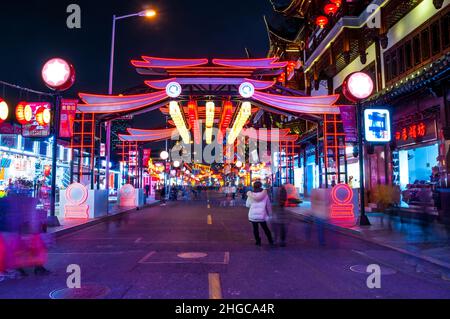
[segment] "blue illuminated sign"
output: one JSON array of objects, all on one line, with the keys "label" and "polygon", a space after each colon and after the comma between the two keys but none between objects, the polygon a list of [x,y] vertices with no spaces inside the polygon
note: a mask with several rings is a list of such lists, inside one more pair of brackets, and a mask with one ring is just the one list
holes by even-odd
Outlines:
[{"label": "blue illuminated sign", "polygon": [[367,142],[380,143],[386,143],[391,141],[391,121],[390,114],[389,110],[385,109],[364,109],[364,116],[365,138]]}]

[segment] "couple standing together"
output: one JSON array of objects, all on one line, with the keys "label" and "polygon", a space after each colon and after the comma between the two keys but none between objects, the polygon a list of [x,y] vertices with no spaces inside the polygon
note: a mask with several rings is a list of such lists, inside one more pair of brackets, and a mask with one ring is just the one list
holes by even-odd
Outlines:
[{"label": "couple standing together", "polygon": [[284,187],[281,186],[279,200],[279,208],[272,210],[272,206],[267,191],[262,188],[262,183],[258,181],[253,184],[253,191],[247,192],[247,200],[246,205],[249,209],[248,217],[253,227],[253,231],[256,243],[257,246],[261,246],[261,238],[259,232],[259,227],[262,228],[271,246],[275,246],[275,243],[270,230],[266,222],[270,220],[273,226],[276,242],[282,247],[286,247],[286,231],[288,219],[284,207],[286,199],[286,191]]}]

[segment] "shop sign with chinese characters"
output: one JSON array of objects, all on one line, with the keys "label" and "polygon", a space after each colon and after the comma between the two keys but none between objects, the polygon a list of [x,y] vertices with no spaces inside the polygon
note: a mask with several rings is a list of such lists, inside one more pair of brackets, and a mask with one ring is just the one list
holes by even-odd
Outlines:
[{"label": "shop sign with chinese characters", "polygon": [[397,127],[395,133],[395,138],[397,146],[401,146],[414,144],[418,142],[424,142],[433,140],[437,138],[436,131],[436,121],[433,119],[430,119],[417,122],[406,125]]}]

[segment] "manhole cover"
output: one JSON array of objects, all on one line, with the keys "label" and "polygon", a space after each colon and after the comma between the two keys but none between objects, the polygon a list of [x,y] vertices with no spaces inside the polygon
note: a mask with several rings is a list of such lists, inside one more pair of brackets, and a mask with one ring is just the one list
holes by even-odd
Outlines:
[{"label": "manhole cover", "polygon": [[[350,270],[354,272],[366,274],[370,274],[367,271],[367,266],[369,265],[354,265],[350,267]],[[397,273],[397,271],[391,268],[380,266],[381,271],[381,275],[391,275]]]},{"label": "manhole cover", "polygon": [[208,256],[208,254],[207,253],[195,252],[185,252],[177,255],[179,257],[185,259],[193,259],[204,258]]},{"label": "manhole cover", "polygon": [[51,299],[99,299],[104,297],[109,294],[110,290],[108,287],[100,285],[92,284],[86,284],[79,288],[74,288],[72,289],[68,288],[60,289],[52,291],[49,295]]}]

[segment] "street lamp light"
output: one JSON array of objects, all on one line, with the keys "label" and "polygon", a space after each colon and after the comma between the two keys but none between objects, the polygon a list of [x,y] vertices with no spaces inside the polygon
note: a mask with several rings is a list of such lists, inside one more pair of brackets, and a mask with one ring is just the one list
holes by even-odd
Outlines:
[{"label": "street lamp light", "polygon": [[[127,15],[119,16],[113,15],[112,28],[111,52],[110,59],[109,83],[108,92],[109,95],[112,95],[113,89],[114,62],[115,48],[116,21],[138,16],[143,17],[152,18],[156,16],[156,10],[150,9]],[[111,154],[111,121],[106,121],[106,162],[107,162],[105,174],[106,176],[106,189],[108,193],[108,199],[109,197],[109,166]],[[109,207],[107,204],[107,211]]]},{"label": "street lamp light", "polygon": [[369,97],[373,92],[374,86],[373,81],[369,75],[363,72],[354,72],[347,76],[343,84],[343,93],[346,98],[353,102],[357,102],[356,109],[356,117],[358,133],[359,162],[360,178],[360,225],[366,226],[371,225],[365,213],[365,198],[364,175],[364,162],[363,131],[364,122],[363,115],[363,108],[360,103],[363,100]]}]

